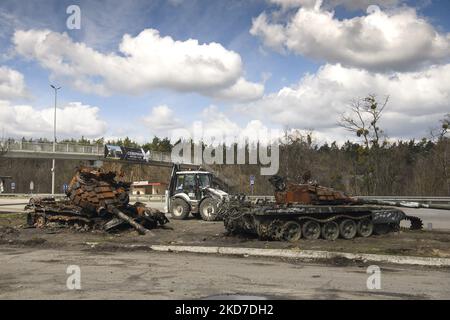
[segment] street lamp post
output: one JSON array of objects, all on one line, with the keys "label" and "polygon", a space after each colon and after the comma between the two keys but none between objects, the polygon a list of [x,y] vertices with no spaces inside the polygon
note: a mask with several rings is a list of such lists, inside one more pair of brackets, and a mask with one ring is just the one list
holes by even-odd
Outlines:
[{"label": "street lamp post", "polygon": [[[55,97],[54,104],[54,132],[53,149],[53,153],[54,155],[56,151],[56,117],[57,97],[57,91],[62,88],[61,87],[57,87],[53,85],[50,85],[54,90],[55,95],[53,96]],[[55,193],[55,154],[53,158],[52,161],[52,170],[51,168],[52,176],[52,195],[56,194]]]}]

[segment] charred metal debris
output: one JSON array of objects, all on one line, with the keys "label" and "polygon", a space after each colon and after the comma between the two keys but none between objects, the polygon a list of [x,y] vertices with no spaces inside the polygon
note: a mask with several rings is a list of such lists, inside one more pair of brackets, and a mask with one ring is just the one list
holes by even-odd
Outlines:
[{"label": "charred metal debris", "polygon": [[102,230],[110,232],[132,227],[140,234],[144,234],[151,229],[169,222],[164,213],[155,209],[147,207],[143,203],[137,202],[133,205],[129,204],[129,193],[130,183],[116,181],[116,172],[105,172],[101,169],[84,167],[77,170],[69,185],[66,199],[57,201],[52,197],[46,197],[42,198],[36,197],[30,199],[29,204],[24,207],[27,212],[27,224],[36,227],[42,227],[52,224],[70,226],[82,231],[95,230]]}]

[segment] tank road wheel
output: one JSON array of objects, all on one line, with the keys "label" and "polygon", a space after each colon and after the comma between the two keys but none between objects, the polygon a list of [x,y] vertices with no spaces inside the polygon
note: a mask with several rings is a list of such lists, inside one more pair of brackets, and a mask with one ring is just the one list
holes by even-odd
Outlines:
[{"label": "tank road wheel", "polygon": [[357,232],[359,236],[364,237],[368,237],[372,235],[374,227],[371,219],[363,219],[359,221],[357,225]]},{"label": "tank road wheel", "polygon": [[279,220],[274,220],[270,225],[270,230],[272,239],[275,240],[283,240],[283,222]]},{"label": "tank road wheel", "polygon": [[270,240],[271,236],[270,235],[270,227],[268,223],[266,222],[260,222],[256,230],[257,230],[257,233],[260,240]]},{"label": "tank road wheel", "polygon": [[357,228],[356,224],[353,220],[349,219],[346,219],[342,221],[339,226],[340,232],[341,237],[345,239],[351,239],[355,237],[357,232]]},{"label": "tank road wheel", "polygon": [[301,228],[300,224],[294,221],[287,221],[282,227],[282,239],[288,241],[296,241],[300,239],[302,234]]},{"label": "tank road wheel", "polygon": [[200,214],[203,220],[208,221],[213,221],[217,220],[218,212],[217,214],[218,208],[218,206],[217,201],[209,197],[204,199],[200,205]]},{"label": "tank road wheel", "polygon": [[189,204],[184,200],[179,198],[175,198],[172,202],[171,207],[171,214],[173,219],[183,220],[187,218],[189,214],[190,210]]},{"label": "tank road wheel", "polygon": [[327,240],[332,241],[336,240],[339,236],[339,226],[336,222],[332,221],[328,221],[330,222],[326,222],[322,227],[322,237]]},{"label": "tank road wheel", "polygon": [[305,239],[311,240],[315,240],[319,238],[321,233],[321,228],[319,223],[315,221],[311,220],[308,220],[303,224],[302,231]]}]

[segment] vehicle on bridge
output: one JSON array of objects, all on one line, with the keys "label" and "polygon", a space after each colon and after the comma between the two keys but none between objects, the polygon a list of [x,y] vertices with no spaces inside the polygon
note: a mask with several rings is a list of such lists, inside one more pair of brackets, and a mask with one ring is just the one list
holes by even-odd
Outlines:
[{"label": "vehicle on bridge", "polygon": [[166,192],[166,212],[170,212],[173,219],[187,219],[190,214],[197,218],[201,218],[206,221],[213,221],[218,219],[217,208],[218,203],[228,197],[227,193],[214,184],[214,175],[210,172],[201,170],[191,171],[180,171],[180,164],[174,164],[172,170],[169,186]]}]

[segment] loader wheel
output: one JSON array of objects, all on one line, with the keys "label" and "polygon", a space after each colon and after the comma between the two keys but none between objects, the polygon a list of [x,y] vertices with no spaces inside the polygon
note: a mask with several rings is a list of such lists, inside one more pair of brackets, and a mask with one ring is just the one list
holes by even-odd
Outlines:
[{"label": "loader wheel", "polygon": [[200,214],[203,220],[208,221],[213,221],[217,220],[218,213],[217,215],[218,208],[217,203],[214,199],[210,198],[205,198],[200,205]]},{"label": "loader wheel", "polygon": [[179,198],[177,198],[172,201],[171,208],[171,212],[173,220],[174,219],[183,220],[187,218],[190,212],[190,207],[188,203],[184,200]]},{"label": "loader wheel", "polygon": [[322,235],[323,239],[327,240],[332,241],[336,240],[339,236],[339,227],[337,223],[333,221],[328,221],[330,222],[326,222],[322,227]]},{"label": "loader wheel", "polygon": [[288,241],[296,241],[300,239],[302,233],[300,224],[294,221],[287,221],[281,228],[282,239]]},{"label": "loader wheel", "polygon": [[364,220],[360,220],[357,225],[357,232],[359,236],[364,237],[368,237],[372,235],[374,227],[372,221],[369,219],[362,219]]},{"label": "loader wheel", "polygon": [[317,221],[308,220],[303,224],[302,231],[304,238],[310,240],[315,240],[319,238],[321,233],[320,223],[316,222]]},{"label": "loader wheel", "polygon": [[357,232],[357,228],[356,224],[353,220],[349,219],[346,219],[342,221],[339,226],[340,232],[341,237],[348,240],[353,238],[355,237]]}]

